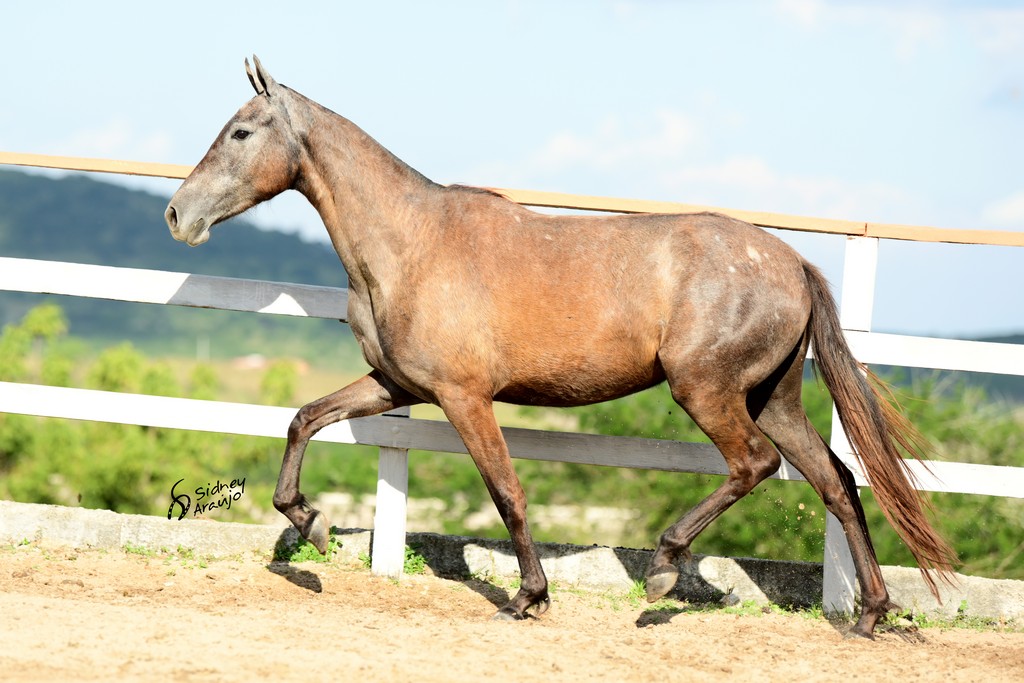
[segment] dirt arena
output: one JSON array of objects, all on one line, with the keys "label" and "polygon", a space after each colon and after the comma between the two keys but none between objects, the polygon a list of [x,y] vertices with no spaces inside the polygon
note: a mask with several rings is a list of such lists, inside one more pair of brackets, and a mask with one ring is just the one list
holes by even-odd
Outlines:
[{"label": "dirt arena", "polygon": [[205,562],[192,557],[41,548],[27,545],[0,549],[0,679],[18,681],[160,680],[179,681],[325,680],[440,681],[513,680],[589,681],[612,680],[892,680],[999,681],[1024,680],[1024,633],[955,629],[889,630],[872,642],[844,640],[838,627],[823,620],[791,615],[688,611],[655,611],[625,595],[598,595],[555,589],[551,610],[541,618],[518,623],[492,622],[489,617],[508,592],[481,581],[458,582],[426,576],[405,577],[400,584],[373,576],[363,569],[319,564],[270,564],[259,558]]}]

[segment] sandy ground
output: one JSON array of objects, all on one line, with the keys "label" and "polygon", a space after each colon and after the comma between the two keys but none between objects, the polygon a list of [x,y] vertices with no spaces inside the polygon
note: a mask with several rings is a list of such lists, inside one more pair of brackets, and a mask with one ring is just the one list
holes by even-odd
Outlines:
[{"label": "sandy ground", "polygon": [[622,595],[596,595],[556,589],[551,610],[540,618],[518,623],[495,623],[488,618],[507,595],[506,589],[478,581],[450,581],[427,576],[405,577],[400,584],[373,576],[363,569],[320,564],[270,564],[258,557],[208,562],[175,555],[143,556],[118,552],[82,552],[26,546],[0,548],[0,680],[152,680],[187,681],[317,680],[450,681],[503,680],[599,681],[608,680],[867,680],[1024,681],[1024,633],[956,629],[888,630],[873,642],[844,640],[840,629],[824,620],[795,615],[730,613],[677,610],[655,611]]}]

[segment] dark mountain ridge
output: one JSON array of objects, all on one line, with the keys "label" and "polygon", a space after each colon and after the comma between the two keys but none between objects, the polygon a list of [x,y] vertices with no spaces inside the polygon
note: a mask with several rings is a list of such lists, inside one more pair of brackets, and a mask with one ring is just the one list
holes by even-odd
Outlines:
[{"label": "dark mountain ridge", "polygon": [[[163,218],[168,198],[76,174],[58,178],[0,169],[0,256],[152,269],[340,287],[348,281],[342,264],[328,243],[310,242],[291,234],[260,229],[240,216],[218,227],[212,240],[195,250],[173,240]],[[259,352],[303,356],[332,354],[336,344],[352,342],[349,334],[336,322],[95,300],[73,297],[48,297],[24,293],[0,292],[0,325],[18,321],[27,310],[45,300],[53,300],[65,310],[73,334],[97,346],[126,339],[153,353],[194,354],[198,339],[217,357]]]},{"label": "dark mountain ridge", "polygon": [[344,287],[347,278],[339,260],[327,242],[308,242],[292,234],[259,229],[240,216],[216,228],[216,237],[196,250],[172,240],[163,217],[168,198],[77,175],[55,178],[0,169],[0,255],[116,266],[156,269]]}]

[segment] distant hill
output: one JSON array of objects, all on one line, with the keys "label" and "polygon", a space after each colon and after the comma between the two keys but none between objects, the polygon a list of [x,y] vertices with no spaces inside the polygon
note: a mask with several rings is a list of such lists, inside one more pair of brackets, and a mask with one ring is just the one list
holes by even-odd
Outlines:
[{"label": "distant hill", "polygon": [[169,199],[82,176],[53,178],[0,169],[0,251],[1,255],[97,264],[186,271],[214,275],[255,278],[344,287],[345,272],[329,244],[308,242],[289,234],[259,229],[240,217],[214,229],[213,239],[195,250],[173,240],[162,216]]},{"label": "distant hill", "polygon": [[[0,169],[0,255],[18,257],[154,269],[342,287],[347,283],[346,273],[330,244],[305,241],[294,235],[257,228],[241,217],[216,228],[211,240],[195,250],[173,240],[163,219],[167,198],[78,175],[56,178]],[[282,320],[276,316],[180,309],[173,307],[100,301],[67,297],[51,297],[68,313],[72,334],[99,342],[128,339],[151,351],[193,353],[197,339],[212,339],[213,354],[223,356],[256,352],[290,352],[294,355],[316,355],[310,345],[314,337],[322,337],[322,344],[313,344],[317,352],[330,354],[332,345],[348,337],[347,328],[331,321]],[[0,292],[0,325],[17,320],[45,297],[19,293]],[[272,348],[260,347],[264,341]]]}]

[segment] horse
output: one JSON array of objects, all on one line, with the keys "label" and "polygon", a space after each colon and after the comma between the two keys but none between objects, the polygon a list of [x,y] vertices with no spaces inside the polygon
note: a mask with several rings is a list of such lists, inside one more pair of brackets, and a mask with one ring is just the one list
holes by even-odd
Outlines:
[{"label": "horse", "polygon": [[851,353],[840,327],[836,303],[821,272],[784,242],[757,227],[716,213],[577,216],[535,213],[489,189],[435,183],[404,163],[352,122],[274,80],[257,58],[244,66],[255,95],[235,113],[170,201],[164,216],[174,239],[194,247],[208,241],[213,226],[291,188],[315,206],[349,278],[348,322],[371,372],[348,386],[303,406],[291,421],[273,503],[320,552],[326,552],[330,524],[300,491],[300,470],[307,441],[324,425],[422,403],[439,405],[464,442],[507,529],[519,563],[522,587],[493,617],[512,621],[543,614],[550,606],[548,584],[529,529],[526,497],[493,412],[493,401],[536,406],[577,406],[615,399],[667,381],[673,397],[717,447],[729,467],[725,482],[661,534],[645,575],[647,600],[654,602],[672,591],[694,538],[717,517],[779,468],[783,456],[805,477],[846,532],[861,591],[861,613],[847,635],[871,638],[877,622],[893,608],[879,568],[853,475],[809,423],[800,399],[804,361],[811,344],[817,366],[882,511],[910,550],[936,599],[936,578],[951,580],[956,553],[928,521],[929,507],[915,488],[901,450],[921,460],[925,451],[915,431]]}]

